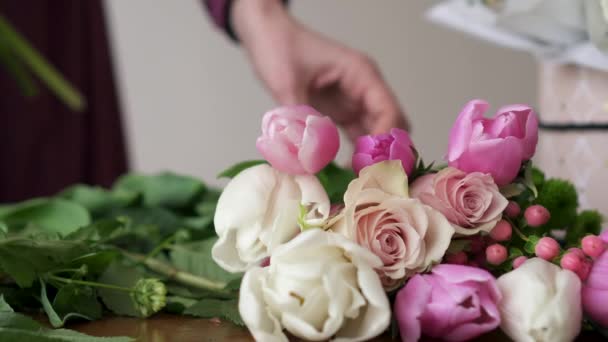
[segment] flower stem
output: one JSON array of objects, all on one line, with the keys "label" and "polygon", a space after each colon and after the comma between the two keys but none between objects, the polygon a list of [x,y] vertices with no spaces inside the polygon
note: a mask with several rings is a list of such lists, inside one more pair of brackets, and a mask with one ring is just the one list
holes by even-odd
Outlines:
[{"label": "flower stem", "polygon": [[124,255],[134,261],[142,264],[154,272],[161,274],[173,281],[196,288],[205,290],[209,290],[217,292],[227,292],[224,290],[226,283],[210,280],[206,278],[194,275],[194,274],[179,270],[172,266],[153,258],[147,258],[147,256],[135,253],[125,251],[121,251]]},{"label": "flower stem", "polygon": [[523,241],[527,242],[530,240],[514,225],[512,225],[513,230]]},{"label": "flower stem", "polygon": [[126,287],[119,286],[101,283],[87,281],[74,279],[70,279],[53,275],[49,275],[48,278],[49,279],[57,281],[68,284],[74,284],[93,287],[104,288],[114,290],[128,292],[132,292],[133,289]]}]

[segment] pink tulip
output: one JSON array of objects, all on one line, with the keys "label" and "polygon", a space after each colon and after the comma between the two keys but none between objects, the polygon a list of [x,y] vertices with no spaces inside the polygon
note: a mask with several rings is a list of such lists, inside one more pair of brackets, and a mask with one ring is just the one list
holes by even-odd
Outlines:
[{"label": "pink tulip", "polygon": [[594,262],[582,290],[582,297],[583,307],[587,315],[593,320],[604,328],[608,328],[608,253],[605,252],[598,258]]},{"label": "pink tulip", "polygon": [[357,139],[354,153],[352,159],[352,166],[355,172],[359,174],[360,170],[367,166],[386,160],[400,160],[407,174],[411,175],[416,162],[416,158],[412,149],[413,145],[408,133],[402,129],[394,128],[387,134],[361,136]]},{"label": "pink tulip", "polygon": [[290,174],[296,175],[317,173],[335,158],[340,144],[338,131],[336,126],[330,118],[323,116],[311,107],[303,105],[279,107],[266,113],[263,118],[262,125],[262,135],[257,139],[256,148],[275,169]]},{"label": "pink tulip", "polygon": [[497,286],[495,278],[485,270],[473,267],[458,265],[442,264],[434,267],[431,274],[417,275],[410,279],[404,288],[399,291],[396,298],[394,310],[401,334],[402,341],[407,342],[419,340],[422,335],[449,341],[464,341],[469,340],[495,329],[499,326],[501,319],[496,305],[502,298]]},{"label": "pink tulip", "polygon": [[534,154],[538,139],[538,119],[534,112],[529,106],[521,105],[513,105],[501,108],[493,119],[483,118],[489,104],[481,100],[473,100],[466,105],[458,117],[450,132],[447,160],[448,158],[448,165],[466,172],[472,172],[476,171],[491,174],[498,185],[505,185],[513,181],[517,175],[523,161],[529,160]]}]

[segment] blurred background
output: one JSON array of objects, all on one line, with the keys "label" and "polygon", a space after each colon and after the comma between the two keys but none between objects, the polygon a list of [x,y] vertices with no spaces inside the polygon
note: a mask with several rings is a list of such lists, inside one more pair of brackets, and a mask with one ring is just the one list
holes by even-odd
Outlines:
[{"label": "blurred background", "polygon": [[[167,1],[163,0],[106,0],[104,4],[109,23],[111,44],[117,75],[120,99],[123,108],[130,162],[134,170],[148,172],[171,170],[200,177],[212,184],[221,184],[216,178],[217,172],[242,159],[260,159],[255,147],[262,114],[275,105],[253,73],[241,49],[213,26],[198,0]],[[533,57],[528,54],[498,47],[436,25],[425,19],[424,12],[438,1],[417,1],[385,0],[381,3],[365,0],[335,1],[319,0],[291,1],[289,10],[306,25],[371,56],[377,63],[412,120],[414,141],[425,159],[442,159],[446,149],[449,129],[464,104],[474,97],[489,100],[493,109],[506,104],[517,103],[537,104],[537,66]],[[345,140],[338,159],[345,161],[349,156],[350,144]]]}]

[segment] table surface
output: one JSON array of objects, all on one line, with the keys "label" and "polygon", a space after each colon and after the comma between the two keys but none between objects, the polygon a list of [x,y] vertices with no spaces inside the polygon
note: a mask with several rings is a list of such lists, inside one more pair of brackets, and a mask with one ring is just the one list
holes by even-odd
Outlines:
[{"label": "table surface", "polygon": [[[197,342],[242,341],[253,342],[254,340],[245,328],[236,326],[229,322],[212,319],[203,319],[167,314],[159,314],[147,319],[142,319],[123,317],[111,317],[96,321],[70,324],[66,327],[96,336],[129,336],[135,338],[137,342],[170,342],[174,341],[185,342]],[[498,330],[474,340],[478,342],[506,342],[511,340]],[[608,341],[600,335],[593,332],[584,332],[575,340],[585,342]],[[372,340],[379,342],[398,342],[401,340],[393,340],[386,334]],[[437,341],[422,338],[422,342]],[[301,341],[300,339],[292,338],[291,341]]]},{"label": "table surface", "polygon": [[[160,314],[147,319],[141,319],[122,317],[113,317],[91,322],[71,324],[67,327],[95,336],[130,336],[136,338],[138,342],[168,342],[172,341],[191,342],[245,341],[249,342],[254,341],[246,329],[234,325],[229,322],[212,319],[202,319],[166,314]],[[507,337],[498,332],[483,336],[475,341],[490,341],[494,342],[509,341]],[[399,341],[391,339],[387,334],[372,340],[380,342]],[[298,338],[291,341],[300,341]]]}]

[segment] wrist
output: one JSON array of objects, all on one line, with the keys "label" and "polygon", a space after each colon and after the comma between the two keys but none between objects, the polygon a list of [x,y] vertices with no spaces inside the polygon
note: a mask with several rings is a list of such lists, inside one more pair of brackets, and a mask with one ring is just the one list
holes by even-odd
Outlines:
[{"label": "wrist", "polygon": [[281,0],[233,0],[232,8],[230,13],[232,26],[239,40],[246,46],[254,44],[254,41],[266,36],[270,33],[280,32],[293,22],[285,8]]}]

